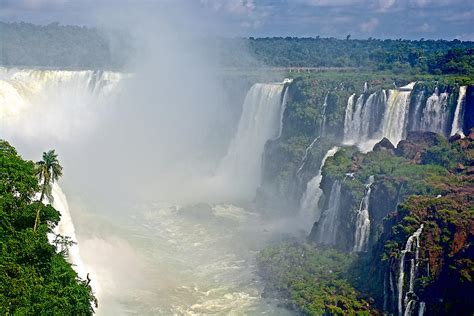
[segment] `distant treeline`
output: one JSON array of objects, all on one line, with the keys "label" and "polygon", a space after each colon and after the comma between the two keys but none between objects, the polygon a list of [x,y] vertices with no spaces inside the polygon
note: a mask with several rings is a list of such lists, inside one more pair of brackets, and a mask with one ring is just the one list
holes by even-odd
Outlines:
[{"label": "distant treeline", "polygon": [[122,34],[112,33],[104,33],[96,29],[77,26],[63,26],[56,23],[43,26],[26,23],[6,23],[0,22],[0,65],[23,66],[58,67],[69,68],[108,68],[119,69],[124,66],[126,59],[125,50],[129,50],[131,46]]},{"label": "distant treeline", "polygon": [[[346,39],[326,38],[302,38],[290,37],[221,39],[209,40],[208,48],[212,50],[217,49],[220,67],[255,67],[263,65],[273,67],[353,67],[382,71],[427,73],[438,74],[454,74],[474,76],[474,42],[435,40],[382,40],[370,38],[366,40],[352,39],[348,35]],[[0,64],[7,65],[91,68],[122,68],[134,47],[130,35],[115,33],[104,33],[96,29],[76,26],[63,26],[56,24],[41,26],[25,23],[0,23]]]}]

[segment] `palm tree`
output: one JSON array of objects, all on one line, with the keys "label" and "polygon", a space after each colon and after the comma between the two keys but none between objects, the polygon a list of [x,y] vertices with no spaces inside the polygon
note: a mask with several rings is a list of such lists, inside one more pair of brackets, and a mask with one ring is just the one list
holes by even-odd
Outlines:
[{"label": "palm tree", "polygon": [[[61,175],[62,177],[62,167],[57,159],[57,155],[54,150],[52,150],[43,153],[43,160],[36,162],[37,174],[39,181],[43,181],[41,186],[41,190],[40,203],[42,203],[45,195],[46,195],[51,203],[53,199],[51,194],[52,186],[51,186],[54,181],[58,180]],[[34,228],[35,233],[39,224],[41,207],[37,210]]]}]

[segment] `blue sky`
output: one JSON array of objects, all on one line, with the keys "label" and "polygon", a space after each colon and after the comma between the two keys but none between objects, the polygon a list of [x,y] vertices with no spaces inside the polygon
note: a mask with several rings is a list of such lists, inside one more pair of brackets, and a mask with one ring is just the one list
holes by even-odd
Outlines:
[{"label": "blue sky", "polygon": [[[356,38],[400,38],[417,39],[421,38],[474,40],[474,0],[0,0],[0,21],[24,21],[43,24],[58,22],[62,24],[101,25],[101,16],[112,10],[126,12],[132,9],[150,12],[172,8],[175,13],[180,10],[187,12],[183,16],[193,16],[193,22],[189,22],[195,31],[227,36],[331,36],[342,38],[349,34]],[[182,15],[176,14],[177,20]]]}]

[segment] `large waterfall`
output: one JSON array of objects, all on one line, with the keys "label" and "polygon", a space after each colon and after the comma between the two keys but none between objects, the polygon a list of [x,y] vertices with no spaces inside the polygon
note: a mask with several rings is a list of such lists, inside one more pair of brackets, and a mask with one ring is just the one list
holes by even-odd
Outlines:
[{"label": "large waterfall", "polygon": [[413,82],[396,90],[390,90],[387,102],[387,105],[384,117],[383,132],[383,136],[387,138],[395,145],[405,136],[407,125],[411,92],[416,82]]},{"label": "large waterfall", "polygon": [[360,144],[363,142],[380,137],[381,125],[385,108],[387,102],[385,90],[381,90],[367,96],[365,93],[360,95],[354,105],[354,95],[349,98],[346,109],[344,129],[344,143],[351,144]]},{"label": "large waterfall", "polygon": [[318,208],[319,201],[322,195],[322,191],[320,185],[322,178],[322,169],[325,163],[328,158],[334,156],[339,149],[339,147],[334,147],[328,151],[323,158],[318,172],[308,183],[305,191],[301,199],[300,204],[300,213],[303,218],[307,220],[310,225],[315,221],[319,221],[320,216],[321,214],[319,206]]},{"label": "large waterfall", "polygon": [[339,213],[341,198],[341,184],[339,180],[337,180],[333,183],[329,198],[328,208],[324,211],[318,224],[318,230],[316,240],[319,243],[329,245],[336,245],[336,239],[339,223]]},{"label": "large waterfall", "polygon": [[124,76],[120,73],[101,71],[77,71],[9,69],[0,67],[0,136],[11,138],[21,132],[21,136],[36,139],[41,136],[50,139],[65,139],[69,137],[76,137],[94,121],[93,111],[98,109],[90,106],[92,104],[97,105],[107,98]]},{"label": "large waterfall", "polygon": [[420,126],[420,130],[436,132],[444,135],[446,131],[447,118],[448,114],[447,109],[448,93],[444,92],[440,94],[437,87],[436,91],[427,99],[426,104],[422,112],[422,115],[419,126]]},{"label": "large waterfall", "polygon": [[357,252],[366,251],[368,243],[370,234],[370,226],[369,207],[369,203],[372,186],[374,182],[374,176],[370,176],[367,182],[366,186],[366,190],[364,196],[361,201],[359,209],[357,213],[355,236],[354,238],[355,240],[353,250]]},{"label": "large waterfall", "polygon": [[457,102],[455,111],[452,125],[450,135],[453,135],[457,133],[461,135],[462,136],[464,136],[463,129],[464,114],[466,97],[466,93],[467,87],[462,85],[459,89],[459,94]]},{"label": "large waterfall", "polygon": [[247,199],[251,199],[260,183],[261,179],[261,173],[262,157],[265,144],[268,140],[277,138],[279,136],[281,127],[281,118],[283,102],[283,94],[286,83],[272,83],[268,84],[258,83],[252,86],[246,96],[244,101],[242,114],[238,126],[237,131],[230,145],[227,153],[221,162],[217,172],[217,180],[232,184],[232,195]]}]

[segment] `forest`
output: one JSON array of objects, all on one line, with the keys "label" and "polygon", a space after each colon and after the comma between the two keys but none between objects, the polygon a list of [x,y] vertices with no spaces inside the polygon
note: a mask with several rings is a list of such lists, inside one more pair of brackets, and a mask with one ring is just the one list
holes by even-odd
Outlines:
[{"label": "forest", "polygon": [[[39,174],[43,180],[49,177],[41,169],[42,164],[24,160],[17,154],[16,149],[4,140],[0,140],[0,284],[0,315],[43,315],[46,310],[49,315],[92,315],[97,302],[87,280],[81,280],[66,259],[68,255],[68,248],[72,242],[68,237],[53,233],[60,220],[60,213],[49,204],[45,205],[37,198],[41,191],[41,199],[48,195],[48,185],[44,181],[39,184]],[[48,173],[55,175],[52,168]],[[51,235],[52,243],[47,239]],[[56,171],[61,170],[56,166]]]},{"label": "forest", "polygon": [[[216,66],[223,67],[250,68],[261,67],[323,67],[356,68],[374,71],[386,71],[395,73],[428,74],[453,74],[474,76],[474,42],[466,42],[458,40],[429,40],[421,39],[416,41],[397,39],[351,39],[349,35],[342,39],[317,37],[313,38],[282,37],[262,38],[207,38],[203,39],[207,47],[219,56]],[[128,57],[137,49],[131,35],[121,32],[103,31],[93,28],[60,25],[56,23],[42,26],[25,23],[8,23],[0,22],[0,64],[7,66],[36,66],[65,68],[121,69],[126,66]]]}]

